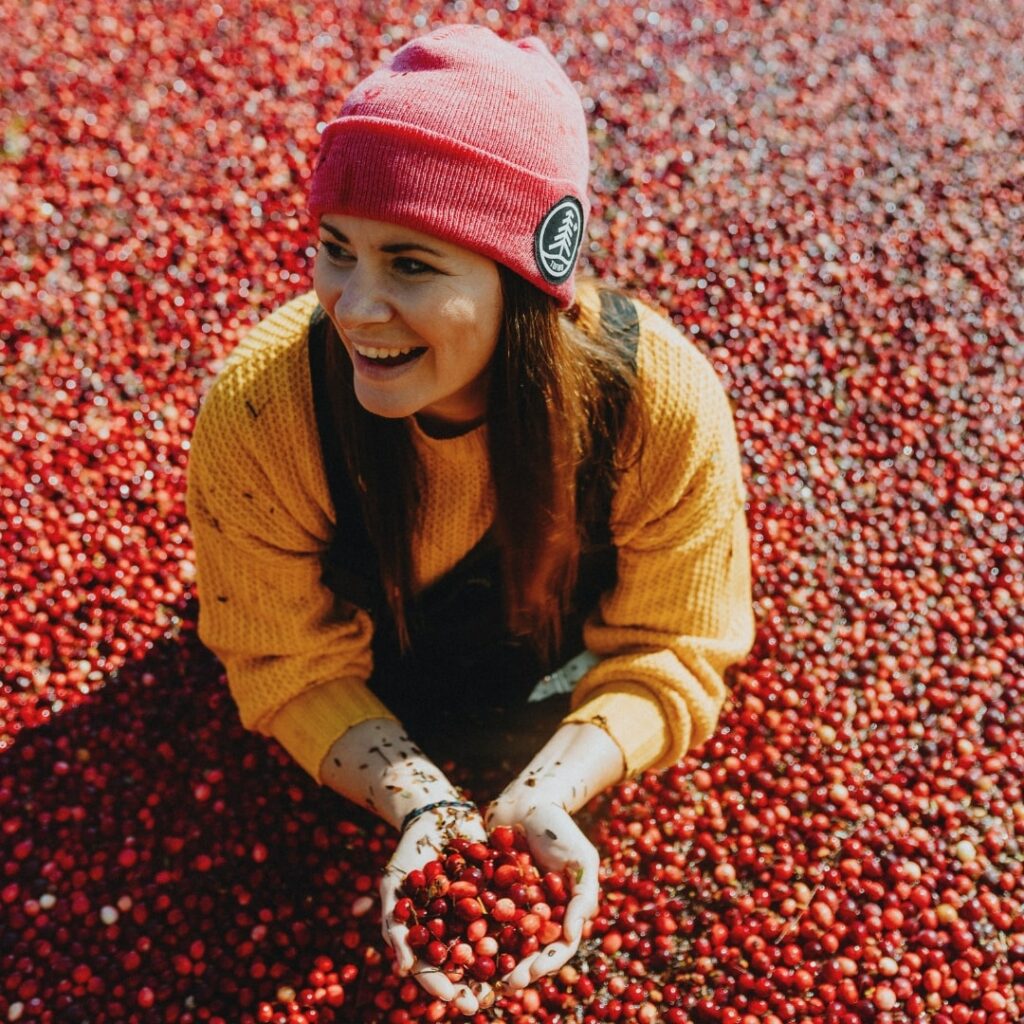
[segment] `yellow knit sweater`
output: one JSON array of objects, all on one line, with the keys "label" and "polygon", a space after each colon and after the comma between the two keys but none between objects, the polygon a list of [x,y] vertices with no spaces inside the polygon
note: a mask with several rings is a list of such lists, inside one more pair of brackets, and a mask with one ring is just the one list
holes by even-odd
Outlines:
[{"label": "yellow knit sweater", "polygon": [[[319,448],[308,365],[307,328],[316,297],[311,292],[284,305],[259,324],[233,352],[203,403],[193,438],[189,469],[188,510],[196,549],[200,639],[222,660],[244,726],[275,737],[318,782],[322,759],[347,728],[372,717],[394,717],[365,685],[371,674],[371,622],[364,612],[338,613],[332,593],[320,582],[321,558],[336,524]],[[623,473],[612,505],[611,530],[618,553],[618,581],[585,626],[585,646],[602,659],[577,683],[567,721],[596,722],[617,741],[630,773],[668,766],[711,734],[725,697],[723,671],[749,651],[753,638],[748,539],[737,441],[728,399],[709,362],[667,320],[639,303],[638,375],[648,418],[643,458]],[[483,535],[494,515],[484,426],[456,438],[432,439],[409,420],[426,472],[423,524],[413,553],[417,587],[425,587],[452,569]],[[580,287],[581,326],[597,323],[599,303],[593,286]]]}]

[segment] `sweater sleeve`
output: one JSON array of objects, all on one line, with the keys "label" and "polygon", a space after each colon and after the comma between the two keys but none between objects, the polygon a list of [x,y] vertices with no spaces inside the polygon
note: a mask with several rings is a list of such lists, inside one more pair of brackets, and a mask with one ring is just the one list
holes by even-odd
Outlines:
[{"label": "sweater sleeve", "polygon": [[275,737],[318,782],[320,763],[335,739],[366,717],[394,717],[365,686],[372,670],[370,644],[372,625],[365,613],[339,603],[321,581],[321,555],[330,540],[333,513],[319,452],[304,342],[312,302],[305,297],[287,305],[256,327],[234,353],[205,399],[192,440],[187,491],[188,513],[195,547],[200,605],[198,635],[225,665],[229,687],[245,727]]},{"label": "sweater sleeve", "polygon": [[647,420],[641,457],[623,471],[613,504],[612,531],[618,551],[618,580],[585,628],[585,645],[602,659],[578,684],[568,720],[598,723],[622,748],[628,774],[668,767],[712,733],[725,698],[724,671],[751,650],[754,632],[748,540],[738,442],[727,396],[710,363],[662,317],[643,309],[637,371]]}]

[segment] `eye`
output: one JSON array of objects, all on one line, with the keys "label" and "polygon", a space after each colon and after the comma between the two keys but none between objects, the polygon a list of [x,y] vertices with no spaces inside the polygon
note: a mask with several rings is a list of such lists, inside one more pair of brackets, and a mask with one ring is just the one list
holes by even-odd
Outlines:
[{"label": "eye", "polygon": [[352,257],[344,248],[336,243],[321,239],[320,244],[331,262],[340,264],[350,261]]},{"label": "eye", "polygon": [[416,276],[434,272],[434,268],[416,259],[409,257],[399,257],[394,262],[395,268],[402,274],[408,276]]}]

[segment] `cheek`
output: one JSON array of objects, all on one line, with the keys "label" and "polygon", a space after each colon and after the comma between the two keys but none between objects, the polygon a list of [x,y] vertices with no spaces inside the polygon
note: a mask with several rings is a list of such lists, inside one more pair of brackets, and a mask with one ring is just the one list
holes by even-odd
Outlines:
[{"label": "cheek", "polygon": [[337,295],[338,289],[331,273],[330,267],[321,251],[316,256],[313,269],[313,287],[321,306],[329,310],[333,305]]},{"label": "cheek", "polygon": [[498,345],[501,323],[500,318],[491,311],[487,311],[478,322],[475,328],[476,332],[476,348],[480,359],[485,365],[489,365],[494,355]]},{"label": "cheek", "polygon": [[322,305],[323,305],[324,283],[323,276],[320,264],[319,255],[314,262],[312,278],[313,288]]},{"label": "cheek", "polygon": [[488,330],[486,334],[482,334],[478,342],[478,349],[480,361],[484,367],[489,366],[491,363],[497,348],[497,329],[492,330]]},{"label": "cheek", "polygon": [[493,278],[490,282],[480,308],[478,320],[479,329],[489,360],[496,350],[501,332],[503,303],[500,286],[500,280],[495,272]]},{"label": "cheek", "polygon": [[442,316],[438,316],[434,322],[438,324],[447,323],[450,327],[439,336],[459,340],[452,348],[452,354],[477,370],[489,363],[497,346],[501,320],[499,311],[490,303],[476,301],[464,296],[446,303]]},{"label": "cheek", "polygon": [[461,330],[452,332],[449,336],[453,343],[446,345],[447,357],[462,376],[475,377],[489,367],[495,352],[497,337],[484,325],[474,322],[464,325]]}]

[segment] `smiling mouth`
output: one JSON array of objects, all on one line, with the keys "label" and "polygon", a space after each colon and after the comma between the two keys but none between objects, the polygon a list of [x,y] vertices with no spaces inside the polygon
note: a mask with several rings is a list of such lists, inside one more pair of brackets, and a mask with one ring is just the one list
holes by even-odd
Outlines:
[{"label": "smiling mouth", "polygon": [[383,367],[396,367],[412,362],[426,351],[426,347],[384,348],[352,344],[356,354],[369,365]]}]

